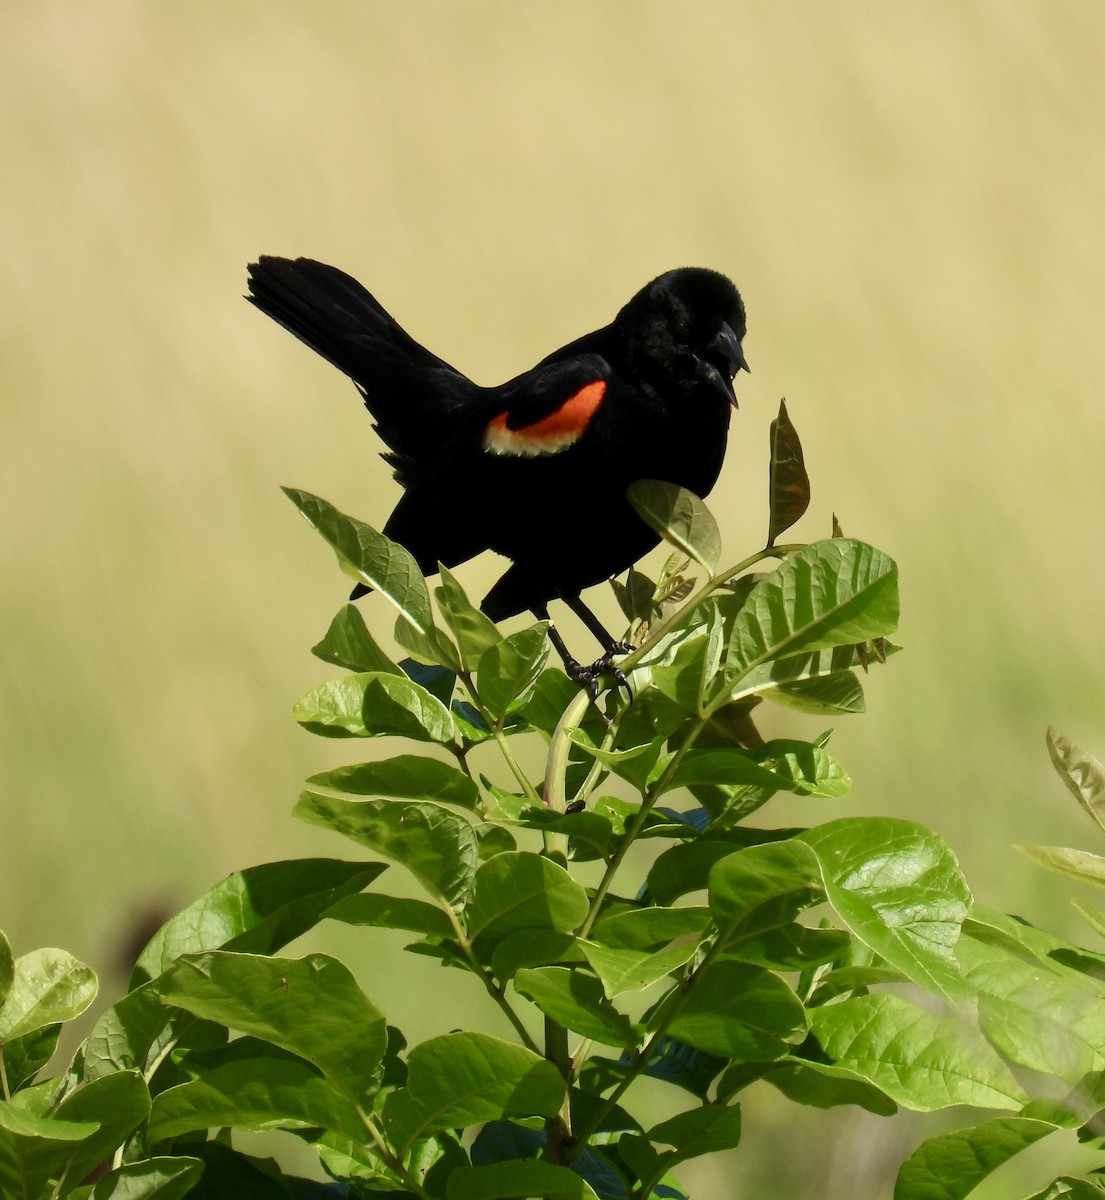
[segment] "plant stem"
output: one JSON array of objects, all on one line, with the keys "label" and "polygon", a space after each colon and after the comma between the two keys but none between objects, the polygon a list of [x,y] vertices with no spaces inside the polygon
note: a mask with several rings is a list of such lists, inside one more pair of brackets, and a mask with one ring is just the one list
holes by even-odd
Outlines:
[{"label": "plant stem", "polygon": [[[541,803],[541,798],[519,765],[509,745],[500,721],[494,720],[480,699],[470,672],[463,670],[457,674],[464,684],[470,700],[490,730],[509,768],[526,796],[535,804]],[[467,762],[461,762],[467,771]]]},{"label": "plant stem", "polygon": [[432,1200],[429,1195],[418,1181],[406,1169],[402,1163],[391,1151],[372,1117],[357,1103],[356,1112],[370,1136],[381,1158],[390,1170],[421,1200]]},{"label": "plant stem", "polygon": [[645,821],[660,797],[666,789],[667,782],[683,757],[692,746],[706,723],[700,719],[692,726],[682,744],[675,752],[660,777],[643,795],[641,805],[629,823],[617,849],[609,862],[592,899],[589,910],[577,936],[588,938],[617,872],[629,849],[636,840]]},{"label": "plant stem", "polygon": [[618,661],[618,667],[627,672],[651,649],[674,628],[710,594],[729,580],[768,558],[782,558],[805,549],[805,544],[789,544],[769,547],[759,551],[736,564],[712,576],[682,605],[651,631],[648,638],[634,651],[625,658]]},{"label": "plant stem", "polygon": [[450,907],[444,909],[452,924],[456,935],[457,942],[473,972],[478,976],[490,997],[508,1019],[524,1045],[534,1053],[541,1054],[540,1048],[506,998],[505,991],[495,984],[492,977],[479,962],[472,950],[471,943],[462,927],[456,914]]},{"label": "plant stem", "polygon": [[545,1160],[554,1164],[561,1164],[564,1160],[564,1151],[573,1144],[571,1125],[570,1094],[573,1066],[568,1047],[568,1030],[551,1018],[545,1017],[545,1058],[556,1066],[566,1085],[565,1097],[559,1113],[545,1121],[546,1137]]},{"label": "plant stem", "polygon": [[[569,734],[570,730],[579,726],[590,704],[590,695],[582,689],[564,711],[551,737],[547,758],[542,801],[550,811],[563,815],[567,808],[566,773],[571,745]],[[568,839],[565,834],[547,832],[543,835],[545,856],[564,867],[567,863]]]}]

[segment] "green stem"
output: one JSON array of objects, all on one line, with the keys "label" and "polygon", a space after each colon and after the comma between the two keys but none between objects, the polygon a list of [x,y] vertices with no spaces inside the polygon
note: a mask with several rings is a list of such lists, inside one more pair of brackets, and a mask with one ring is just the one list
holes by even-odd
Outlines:
[{"label": "green stem", "polygon": [[390,1170],[421,1200],[431,1200],[430,1195],[414,1177],[406,1169],[398,1158],[391,1151],[372,1117],[358,1104],[356,1110],[358,1116],[372,1140],[381,1158]]},{"label": "green stem", "polygon": [[469,699],[491,731],[505,761],[527,798],[534,804],[541,804],[541,798],[519,765],[509,745],[500,721],[494,720],[480,699],[470,672],[462,670],[458,674],[466,689]]},{"label": "green stem", "polygon": [[[571,745],[569,731],[579,726],[590,704],[590,695],[582,689],[564,711],[551,737],[547,759],[542,801],[550,811],[563,815],[567,808],[566,775]],[[568,837],[563,834],[547,832],[543,835],[545,856],[566,867],[568,855]]]},{"label": "green stem", "polygon": [[566,1088],[565,1097],[558,1115],[545,1120],[546,1137],[545,1160],[558,1165],[565,1161],[565,1151],[570,1149],[574,1141],[571,1128],[570,1092],[573,1070],[573,1064],[569,1053],[567,1029],[551,1018],[545,1017],[545,1058],[556,1066],[565,1082]]},{"label": "green stem", "polygon": [[690,749],[706,724],[700,719],[691,728],[682,744],[675,752],[659,779],[644,793],[640,807],[629,823],[617,849],[609,862],[592,899],[588,913],[577,935],[584,939],[589,936],[617,872],[630,848],[635,841],[649,814],[666,788],[668,781],[684,756]]},{"label": "green stem", "polygon": [[722,939],[718,938],[706,953],[700,963],[690,974],[685,981],[682,988],[647,1042],[634,1059],[627,1074],[611,1093],[604,1104],[576,1134],[576,1142],[583,1145],[594,1134],[634,1081],[645,1069],[667,1035],[667,1030],[688,1002],[699,979],[722,948]]},{"label": "green stem", "polygon": [[753,554],[736,564],[712,576],[684,603],[650,632],[649,637],[634,651],[623,659],[618,660],[618,667],[628,673],[639,661],[708,596],[719,587],[734,577],[741,574],[763,560],[770,558],[782,558],[805,549],[805,543],[768,547]]},{"label": "green stem", "polygon": [[537,1054],[541,1053],[540,1048],[506,998],[505,991],[495,984],[492,976],[479,962],[475,956],[468,938],[460,923],[456,913],[450,907],[443,907],[453,927],[457,941],[470,967],[481,981],[489,996],[508,1019],[526,1048]]},{"label": "green stem", "polygon": [[6,1072],[4,1053],[4,1044],[0,1040],[0,1087],[4,1101],[9,1101],[11,1097],[9,1089],[9,1085]]}]

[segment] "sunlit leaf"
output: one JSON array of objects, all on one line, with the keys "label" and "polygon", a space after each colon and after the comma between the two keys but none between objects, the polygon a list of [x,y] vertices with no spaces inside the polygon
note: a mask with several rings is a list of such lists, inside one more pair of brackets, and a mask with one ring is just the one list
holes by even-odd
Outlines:
[{"label": "sunlit leaf", "polygon": [[307,520],[333,548],[343,572],[383,595],[416,630],[425,634],[433,625],[428,589],[414,558],[407,550],[367,525],[342,513],[324,500],[305,491],[284,487],[284,491]]},{"label": "sunlit leaf", "polygon": [[27,1034],[51,1024],[68,1021],[82,1013],[94,1000],[98,987],[96,975],[91,969],[66,952],[58,949],[46,948],[33,951],[17,958],[12,966],[11,981],[3,1004],[0,1008],[0,1044]]},{"label": "sunlit leaf", "polygon": [[351,801],[304,791],[293,813],[304,821],[329,828],[405,866],[429,892],[451,904],[459,902],[468,892],[478,861],[477,837],[469,822],[452,810],[430,803],[395,800],[371,800]]},{"label": "sunlit leaf", "polygon": [[173,1155],[155,1157],[127,1164],[111,1171],[100,1179],[91,1190],[89,1200],[181,1200],[193,1190],[204,1169],[204,1163],[197,1158]]},{"label": "sunlit leaf", "polygon": [[362,991],[346,967],[335,959],[317,953],[298,960],[219,951],[183,957],[166,977],[163,993],[165,1001],[200,1017],[275,1044],[312,1063],[355,1104],[371,1099],[379,1083],[381,1066],[387,1046],[386,1020]]},{"label": "sunlit leaf", "polygon": [[1093,755],[1074,744],[1053,728],[1049,728],[1047,735],[1047,746],[1053,765],[1070,792],[1100,829],[1105,833],[1105,767]]},{"label": "sunlit leaf", "polygon": [[596,1194],[580,1174],[568,1168],[531,1158],[497,1162],[477,1167],[462,1167],[449,1176],[447,1200],[512,1200],[535,1196],[573,1200],[597,1200]]},{"label": "sunlit leaf", "polygon": [[482,700],[494,718],[499,719],[525,702],[535,686],[549,655],[548,621],[541,621],[498,642],[487,649],[478,662],[477,689]]},{"label": "sunlit leaf", "polygon": [[1105,856],[1072,848],[1041,845],[1017,845],[1016,849],[1035,862],[1058,873],[1098,887],[1105,887]]},{"label": "sunlit leaf", "polygon": [[480,658],[485,651],[502,640],[502,636],[492,621],[481,611],[471,604],[463,588],[446,566],[440,566],[441,585],[435,589],[435,596],[444,619],[456,639],[464,669],[474,671],[478,665]]},{"label": "sunlit leaf", "polygon": [[585,918],[588,908],[587,894],[565,869],[542,855],[529,852],[509,852],[498,855],[481,865],[477,872],[465,913],[469,936],[473,939],[482,935],[500,937],[516,929],[533,928],[548,928],[566,932],[574,930]]},{"label": "sunlit leaf", "polygon": [[515,990],[535,1003],[546,1016],[582,1036],[605,1045],[632,1048],[640,1042],[640,1035],[630,1020],[610,1004],[598,979],[582,971],[567,967],[549,966],[519,970],[514,977]]},{"label": "sunlit leaf", "polygon": [[479,789],[471,778],[458,769],[440,761],[417,755],[401,755],[385,760],[344,766],[312,776],[306,781],[315,786],[357,795],[429,800],[457,805],[468,809],[475,807],[479,799]]}]

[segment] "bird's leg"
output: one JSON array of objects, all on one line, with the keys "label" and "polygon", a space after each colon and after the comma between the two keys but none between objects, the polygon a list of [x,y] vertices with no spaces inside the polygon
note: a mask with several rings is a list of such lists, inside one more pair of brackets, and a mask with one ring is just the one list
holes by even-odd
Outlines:
[{"label": "bird's leg", "polygon": [[627,695],[631,695],[626,676],[613,662],[614,656],[632,653],[636,648],[631,644],[614,639],[578,595],[567,595],[562,594],[561,598],[603,646],[605,654],[588,668],[597,676],[608,675],[614,679],[616,686],[625,688]]},{"label": "bird's leg", "polygon": [[[572,681],[586,690],[593,701],[597,699],[599,692],[599,682],[602,672],[596,669],[596,665],[584,666],[570,654],[563,639],[553,624],[549,623],[548,636],[561,658],[564,665],[565,672]],[[536,613],[540,619],[548,619],[547,614]]]}]

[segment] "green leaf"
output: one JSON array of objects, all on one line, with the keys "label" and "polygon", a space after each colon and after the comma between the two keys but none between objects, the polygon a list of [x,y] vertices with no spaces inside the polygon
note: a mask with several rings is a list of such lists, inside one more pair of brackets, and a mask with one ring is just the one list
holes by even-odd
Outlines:
[{"label": "green leaf", "polygon": [[207,1072],[199,1079],[166,1090],[156,1098],[150,1117],[147,1137],[151,1144],[194,1131],[225,1127],[251,1131],[316,1128],[333,1131],[359,1140],[365,1137],[365,1129],[354,1104],[306,1063],[288,1059],[256,1058],[234,1062]]},{"label": "green leaf", "polygon": [[870,1082],[904,1107],[919,1111],[930,1111],[959,1103],[988,1108],[1012,1109],[1021,1107],[1028,1099],[994,1049],[954,1018],[937,1016],[897,995],[882,993],[854,997],[809,1011],[811,1029],[826,1054],[834,1062]]},{"label": "green leaf", "polygon": [[456,934],[444,910],[420,900],[369,893],[346,897],[324,914],[328,918],[348,924],[407,930],[434,937],[449,938]]},{"label": "green leaf", "polygon": [[534,625],[513,634],[488,648],[480,658],[477,673],[477,689],[480,697],[494,719],[500,721],[509,712],[522,706],[531,694],[544,667],[549,654],[548,621],[540,621]]},{"label": "green leaf", "polygon": [[677,908],[647,907],[605,917],[596,924],[592,932],[592,939],[608,947],[644,950],[659,948],[677,937],[698,937],[710,922],[710,910],[704,906],[687,906]]},{"label": "green leaf", "polygon": [[[758,691],[764,698],[795,711],[822,716],[841,716],[863,713],[866,707],[862,686],[856,672],[847,671],[816,677],[782,682],[771,688]],[[782,663],[791,661],[785,658]]]},{"label": "green leaf", "polygon": [[204,1163],[195,1157],[162,1156],[147,1159],[122,1166],[110,1172],[98,1181],[91,1191],[89,1200],[180,1200],[192,1191],[204,1170]]},{"label": "green leaf", "polygon": [[351,604],[346,604],[332,620],[324,639],[312,648],[312,653],[322,660],[355,672],[383,672],[400,676],[405,673],[389,656],[382,651],[369,631],[358,609]]},{"label": "green leaf", "polygon": [[747,675],[771,660],[858,643],[893,633],[897,626],[899,609],[896,565],[888,556],[870,546],[850,539],[834,539],[816,543],[787,558],[777,569],[757,582],[735,614],[711,710],[746,694],[742,684]]},{"label": "green leaf", "polygon": [[404,736],[417,740],[448,744],[454,741],[456,732],[449,709],[427,690],[406,677],[380,672],[368,672],[348,675],[313,688],[294,707],[293,716],[304,727],[323,736],[348,736],[369,737],[393,735]]},{"label": "green leaf", "polygon": [[1060,1176],[1042,1190],[1024,1200],[1100,1200],[1105,1191],[1095,1182],[1088,1179],[1069,1176]]},{"label": "green leaf", "polygon": [[449,1176],[446,1195],[448,1200],[506,1200],[538,1196],[543,1197],[567,1197],[573,1200],[597,1200],[596,1194],[583,1178],[570,1169],[534,1159],[521,1159],[493,1163],[478,1167],[460,1167]]},{"label": "green leaf", "polygon": [[456,639],[463,668],[468,671],[475,670],[483,653],[502,640],[502,636],[492,621],[482,612],[471,604],[463,588],[446,566],[439,566],[441,585],[435,589],[435,596],[445,621]]},{"label": "green leaf", "polygon": [[643,790],[656,764],[665,738],[659,737],[645,744],[619,749],[608,749],[595,744],[586,730],[577,727],[568,729],[567,734],[571,741],[639,790]]},{"label": "green leaf", "polygon": [[401,1155],[417,1140],[443,1129],[459,1129],[509,1117],[555,1116],[565,1097],[565,1083],[554,1065],[522,1047],[478,1033],[460,1032],[438,1036],[413,1047],[408,1056],[408,1077],[406,1086],[388,1095],[384,1108],[385,1127],[390,1141]]},{"label": "green leaf", "polygon": [[12,966],[11,979],[4,1002],[0,1009],[0,1044],[25,1035],[48,1025],[73,1019],[91,1004],[97,993],[97,980],[94,971],[63,950],[46,948],[33,951],[17,958]]},{"label": "green leaf", "polygon": [[9,942],[4,934],[0,931],[0,1010],[3,1006],[12,986],[15,974],[15,966],[14,959]]},{"label": "green leaf", "polygon": [[823,899],[824,894],[818,860],[808,845],[798,840],[786,840],[749,847],[724,857],[711,869],[708,880],[710,909],[723,946],[759,936],[791,924],[800,912]]},{"label": "green leaf", "polygon": [[568,679],[562,670],[555,668],[547,668],[539,675],[531,697],[525,707],[525,719],[528,725],[547,733],[553,733],[564,711],[578,694],[578,686]]},{"label": "green leaf", "polygon": [[572,934],[548,928],[526,928],[516,930],[495,943],[491,956],[491,970],[496,979],[503,980],[511,978],[518,970],[529,967],[552,965],[584,960],[576,938]]},{"label": "green leaf", "polygon": [[1033,861],[1060,874],[1097,887],[1105,887],[1105,857],[1086,851],[1070,848],[1042,845],[1017,845],[1016,849]]},{"label": "green leaf", "polygon": [[1055,1131],[1055,1126],[1044,1121],[1014,1117],[997,1117],[974,1126],[927,1139],[900,1168],[894,1191],[894,1200],[962,1200],[998,1167],[1043,1137]]},{"label": "green leaf", "polygon": [[48,1195],[47,1181],[64,1170],[65,1164],[79,1152],[79,1144],[97,1131],[99,1122],[77,1122],[30,1114],[11,1102],[0,1100],[0,1194],[7,1200],[40,1200],[41,1196]]},{"label": "green leaf", "polygon": [[719,959],[696,975],[686,1001],[667,1031],[672,1037],[713,1054],[744,1061],[768,1061],[784,1057],[790,1050],[789,1043],[803,1041],[808,1028],[805,1012],[799,999],[778,976],[750,965]]},{"label": "green leaf", "polygon": [[1018,1064],[1059,1077],[1074,1085],[1091,1071],[1105,1070],[1105,998],[1098,983],[1051,961],[1035,959],[1029,961],[1005,948],[971,935],[978,927],[972,923],[969,933],[961,939],[957,955],[967,980],[979,993],[979,1020],[985,1033],[1001,1052]]},{"label": "green leaf", "polygon": [[[30,1173],[59,1174],[63,1163],[68,1178],[75,1183],[100,1163],[109,1159],[123,1143],[145,1120],[150,1110],[150,1095],[145,1083],[137,1073],[123,1072],[85,1084],[67,1096],[53,1112],[56,1122],[98,1126],[74,1146],[45,1148],[40,1156],[32,1146],[23,1165]],[[0,1193],[9,1196],[0,1179]]]},{"label": "green leaf", "polygon": [[664,790],[705,785],[739,788],[752,786],[824,797],[840,797],[848,792],[851,781],[838,762],[820,747],[807,743],[787,740],[770,742],[755,751],[748,752],[729,747],[687,751],[668,778]]},{"label": "green leaf", "polygon": [[298,489],[282,488],[308,521],[334,549],[340,566],[346,574],[383,595],[416,630],[425,634],[433,627],[428,588],[412,555],[404,548],[362,522],[347,516],[319,497]]},{"label": "green leaf", "polygon": [[381,1066],[387,1046],[385,1018],[362,992],[344,964],[324,955],[311,955],[303,959],[271,958],[218,951],[183,958],[167,975],[163,993],[165,1001],[205,1019],[215,1021],[246,1034],[265,1039],[314,1064],[338,1088],[356,1104],[369,1101],[379,1085]]},{"label": "green leaf", "polygon": [[447,635],[440,629],[433,627],[424,632],[417,629],[401,615],[396,620],[393,633],[395,640],[418,663],[445,667],[454,675],[462,669],[462,662],[459,650]]},{"label": "green leaf", "polygon": [[649,894],[657,904],[667,905],[684,895],[706,889],[709,872],[715,863],[741,849],[741,845],[726,840],[701,837],[693,841],[672,847],[659,856],[646,877]]},{"label": "green leaf", "polygon": [[359,795],[415,799],[452,804],[468,809],[475,808],[479,801],[479,789],[470,777],[448,764],[419,755],[401,755],[385,760],[344,766],[312,776],[306,781],[314,786]]},{"label": "green leaf", "polygon": [[673,1146],[675,1150],[663,1156],[665,1167],[693,1158],[734,1148],[739,1144],[741,1133],[741,1115],[739,1107],[720,1104],[708,1104],[688,1110],[647,1130],[645,1135],[649,1141]]},{"label": "green leaf", "polygon": [[790,420],[784,399],[780,404],[779,414],[770,426],[770,465],[769,478],[770,516],[767,546],[772,546],[779,535],[796,523],[806,511],[810,502],[810,485],[804,462],[802,447],[796,431]]},{"label": "green leaf", "polygon": [[577,942],[591,967],[599,978],[606,996],[611,999],[625,992],[642,990],[677,970],[691,959],[697,948],[694,942],[670,949],[652,952],[625,948],[613,948],[593,941],[581,940]]},{"label": "green leaf", "polygon": [[[833,1065],[794,1059],[789,1059],[772,1067],[764,1078],[793,1102],[820,1108],[828,1108],[852,1103],[879,1116],[891,1116],[899,1110],[897,1104],[877,1088],[854,1073]],[[719,1082],[718,1095],[722,1098],[727,1072]]]},{"label": "green leaf", "polygon": [[643,479],[630,484],[626,494],[630,503],[643,521],[667,542],[700,563],[709,574],[713,573],[720,555],[721,541],[717,523],[700,498],[691,492],[674,484],[654,479]]},{"label": "green leaf", "polygon": [[953,954],[972,899],[951,849],[937,833],[911,822],[888,818],[846,818],[824,824],[802,835],[820,859],[828,900],[853,934],[889,963],[922,987],[950,1000],[963,995],[965,988]]},{"label": "green leaf", "polygon": [[130,983],[133,988],[164,973],[183,954],[222,948],[269,955],[309,930],[322,918],[322,914],[343,897],[363,890],[386,869],[385,864],[314,858],[264,864],[233,873],[163,925],[139,957]]},{"label": "green leaf", "polygon": [[1053,728],[1049,728],[1047,734],[1047,746],[1052,763],[1063,782],[1079,804],[1101,830],[1105,833],[1105,767],[1093,755],[1074,744]]},{"label": "green leaf", "polygon": [[31,1081],[36,1074],[47,1064],[57,1048],[61,1024],[55,1023],[40,1028],[21,1037],[5,1042],[2,1047],[4,1066],[9,1092],[14,1093]]},{"label": "green leaf", "polygon": [[544,1014],[565,1027],[589,1039],[606,1045],[633,1049],[639,1042],[640,1036],[630,1019],[615,1009],[604,996],[602,986],[596,978],[577,969],[550,966],[519,970],[514,977],[515,990],[533,1002]]},{"label": "green leaf", "polygon": [[468,893],[478,862],[478,843],[472,826],[459,814],[435,804],[396,800],[374,800],[352,801],[304,791],[293,813],[306,822],[330,828],[350,839],[400,863],[408,869],[430,893],[453,905],[457,903]]},{"label": "green leaf", "polygon": [[586,916],[589,904],[586,892],[565,869],[539,854],[528,852],[506,852],[496,856],[481,865],[477,872],[465,914],[469,936],[473,939],[479,936],[501,937],[515,929],[530,928],[549,928],[564,932],[574,931]]}]

